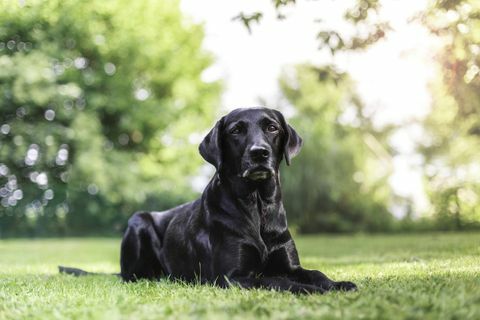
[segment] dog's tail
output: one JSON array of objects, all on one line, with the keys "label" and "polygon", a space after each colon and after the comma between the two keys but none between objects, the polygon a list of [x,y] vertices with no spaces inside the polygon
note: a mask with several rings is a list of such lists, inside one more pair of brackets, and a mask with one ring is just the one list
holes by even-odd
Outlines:
[{"label": "dog's tail", "polygon": [[76,276],[95,275],[111,275],[120,276],[120,274],[118,273],[100,273],[90,272],[77,268],[61,266],[58,266],[59,272]]}]

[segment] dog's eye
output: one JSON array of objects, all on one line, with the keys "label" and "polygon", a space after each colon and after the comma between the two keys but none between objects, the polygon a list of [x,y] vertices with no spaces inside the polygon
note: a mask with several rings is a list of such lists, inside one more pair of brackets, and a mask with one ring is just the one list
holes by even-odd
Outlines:
[{"label": "dog's eye", "polygon": [[230,134],[231,134],[235,135],[240,133],[241,132],[241,128],[239,127],[235,127],[230,130]]},{"label": "dog's eye", "polygon": [[274,125],[271,124],[267,126],[267,131],[270,132],[274,132],[278,131],[278,128]]}]

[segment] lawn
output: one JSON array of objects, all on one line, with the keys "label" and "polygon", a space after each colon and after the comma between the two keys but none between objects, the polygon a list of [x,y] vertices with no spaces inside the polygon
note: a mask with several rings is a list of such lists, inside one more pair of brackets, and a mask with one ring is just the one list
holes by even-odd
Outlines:
[{"label": "lawn", "polygon": [[296,241],[304,267],[320,269],[335,279],[355,281],[359,286],[359,291],[351,293],[334,292],[323,295],[307,295],[301,296],[264,290],[219,289],[209,286],[183,284],[165,280],[158,282],[123,283],[114,276],[91,276],[79,278],[58,274],[56,266],[60,264],[78,267],[93,271],[118,272],[119,239],[60,239],[38,240],[0,240],[0,319],[161,319],[165,318],[246,319],[254,318],[291,319],[343,319],[356,318],[373,319],[480,319],[480,234],[435,233],[418,235],[297,236]]}]

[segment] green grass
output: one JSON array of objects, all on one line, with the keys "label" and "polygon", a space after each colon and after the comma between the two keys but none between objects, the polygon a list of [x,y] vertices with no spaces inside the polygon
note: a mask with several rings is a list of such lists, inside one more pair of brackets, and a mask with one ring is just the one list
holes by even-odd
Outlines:
[{"label": "green grass", "polygon": [[9,240],[0,242],[0,319],[162,319],[168,317],[174,318],[237,319],[261,318],[284,319],[346,319],[351,318],[378,319],[480,319],[480,234],[441,234],[419,235],[339,236],[295,237],[304,267],[320,269],[335,279],[355,281],[359,286],[359,291],[352,293],[333,293],[301,296],[264,290],[220,289],[209,286],[181,284],[165,280],[155,282],[123,283],[114,276],[91,276],[80,278],[58,274],[56,266],[60,264],[78,267],[93,271],[118,272],[119,240],[102,239]]}]

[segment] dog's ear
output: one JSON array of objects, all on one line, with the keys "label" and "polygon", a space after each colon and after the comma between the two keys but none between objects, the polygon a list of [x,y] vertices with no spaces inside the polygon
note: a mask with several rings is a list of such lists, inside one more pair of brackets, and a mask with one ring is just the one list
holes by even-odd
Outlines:
[{"label": "dog's ear", "polygon": [[219,171],[222,163],[221,140],[220,133],[222,131],[223,127],[224,118],[221,118],[205,137],[199,146],[199,152],[202,157],[208,162],[215,166],[218,172]]},{"label": "dog's ear", "polygon": [[287,165],[290,165],[291,159],[299,153],[303,143],[302,139],[297,133],[286,121],[282,113],[276,110],[274,110],[278,117],[280,121],[284,134],[284,143],[283,147],[285,160]]}]

